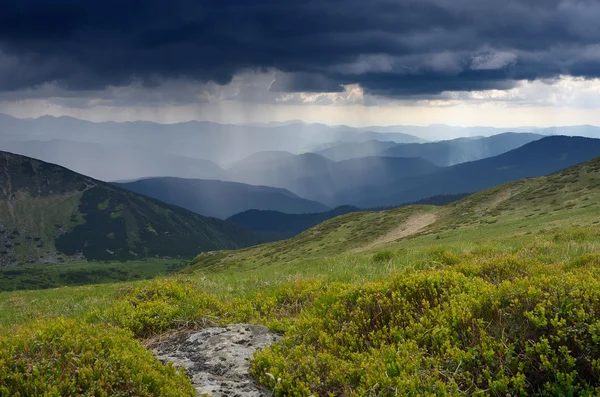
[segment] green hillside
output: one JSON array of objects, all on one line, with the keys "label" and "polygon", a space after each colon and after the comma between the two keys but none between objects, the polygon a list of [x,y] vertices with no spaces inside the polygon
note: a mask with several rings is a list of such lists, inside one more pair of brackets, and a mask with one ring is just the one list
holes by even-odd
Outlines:
[{"label": "green hillside", "polygon": [[521,180],[489,189],[442,207],[430,206],[409,206],[387,211],[350,213],[324,222],[291,239],[232,252],[223,252],[216,255],[201,254],[194,260],[192,269],[221,269],[235,266],[238,270],[273,263],[299,263],[306,259],[325,257],[347,253],[375,251],[396,245],[427,246],[433,243],[456,241],[482,241],[486,239],[525,236],[534,233],[559,231],[565,228],[579,226],[590,226],[600,223],[600,158],[548,176]]},{"label": "green hillside", "polygon": [[[389,211],[352,213],[329,220],[289,240],[244,249],[200,254],[181,274],[157,280],[47,290],[0,293],[0,361],[18,357],[20,364],[0,374],[0,391],[10,396],[27,389],[23,380],[28,368],[21,356],[38,366],[31,378],[41,390],[67,391],[85,384],[90,378],[57,376],[55,361],[64,368],[84,356],[83,341],[105,341],[109,345],[130,343],[136,359],[108,351],[91,363],[82,358],[79,371],[105,362],[111,387],[145,367],[152,378],[146,384],[155,387],[169,385],[172,394],[157,390],[155,395],[191,395],[184,379],[133,347],[133,337],[142,340],[169,332],[216,324],[247,323],[264,324],[283,335],[282,340],[253,356],[251,370],[255,380],[278,396],[516,395],[597,395],[600,391],[600,255],[600,158],[549,176],[518,181],[484,191],[443,207],[411,206]],[[47,351],[73,352],[63,357],[49,356]],[[116,393],[105,384],[93,383],[98,390]],[[136,377],[131,390],[144,390]]]},{"label": "green hillside", "polygon": [[199,251],[239,248],[259,242],[258,238],[249,232],[222,221],[197,215],[185,210],[110,185],[75,173],[64,168],[25,157],[0,151],[0,266],[28,263],[61,263],[76,259],[101,260],[116,260],[139,259],[149,257],[191,257]]}]

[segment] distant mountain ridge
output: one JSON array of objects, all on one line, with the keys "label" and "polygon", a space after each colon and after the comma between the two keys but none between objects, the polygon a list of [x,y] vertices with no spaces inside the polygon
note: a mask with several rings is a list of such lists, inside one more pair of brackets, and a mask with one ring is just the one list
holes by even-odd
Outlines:
[{"label": "distant mountain ridge", "polygon": [[251,209],[274,210],[292,214],[328,211],[329,207],[320,203],[301,198],[289,191],[284,189],[265,186],[256,186],[240,183],[209,180],[174,178],[151,178],[125,183],[113,183],[124,188],[186,209],[205,216],[212,216],[224,219],[234,214]]},{"label": "distant mountain ridge", "polygon": [[13,265],[21,263],[59,263],[75,258],[85,258],[89,260],[121,260],[151,257],[192,257],[199,251],[240,248],[259,243],[261,239],[251,232],[238,226],[217,219],[204,217],[175,206],[151,199],[76,173],[62,167],[11,153],[0,152],[0,266]]},{"label": "distant mountain ridge", "polygon": [[[348,127],[332,127],[322,124],[293,123],[274,126],[239,125],[192,121],[170,124],[161,124],[143,121],[129,122],[91,122],[68,117],[59,117],[45,116],[35,119],[20,119],[5,115],[0,116],[0,141],[46,141],[54,139],[76,142],[83,142],[126,147],[137,146],[149,151],[185,157],[204,159],[220,164],[230,164],[261,151],[285,151],[296,153],[309,151],[314,147],[327,143],[340,141],[361,142],[373,139],[388,140],[398,142],[425,142],[420,138],[403,133],[393,134],[385,134]],[[125,179],[120,176],[114,179]]]},{"label": "distant mountain ridge", "polygon": [[317,150],[314,152],[334,161],[340,161],[364,157],[381,156],[386,150],[398,145],[394,142],[373,140],[359,143],[353,142],[344,142],[333,145],[328,145],[329,147]]},{"label": "distant mountain ridge", "polygon": [[338,191],[358,186],[383,184],[401,177],[409,177],[423,175],[437,171],[438,167],[420,158],[378,157],[367,157],[335,162],[313,152],[304,154],[256,162],[250,165],[246,164],[228,169],[228,178],[237,181],[250,184],[272,186],[288,189],[299,196],[335,207],[328,204]]},{"label": "distant mountain ridge", "polygon": [[488,137],[477,137],[459,138],[451,140],[413,144],[399,144],[388,142],[369,141],[364,144],[352,143],[344,143],[316,152],[326,157],[336,161],[369,156],[390,157],[420,157],[438,166],[444,167],[494,156],[504,153],[544,137],[544,135],[529,133],[514,133],[508,132]]},{"label": "distant mountain ridge", "polygon": [[376,186],[364,186],[352,190],[339,192],[337,197],[330,204],[341,203],[363,207],[386,206],[401,204],[440,194],[451,194],[465,192],[475,192],[501,184],[523,178],[542,176],[588,161],[600,155],[600,139],[560,136],[550,136],[527,144],[521,147],[497,156],[444,168],[425,176],[410,178],[400,178],[389,183]]},{"label": "distant mountain ridge", "polygon": [[137,179],[154,176],[171,176],[190,177],[210,179],[222,179],[226,177],[226,171],[211,161],[155,151],[151,151],[139,146],[122,146],[83,142],[74,142],[63,140],[56,139],[47,141],[18,141],[0,142],[0,150],[22,155],[59,165],[97,179],[105,181]]},{"label": "distant mountain ridge", "polygon": [[449,166],[496,156],[511,151],[531,142],[544,138],[544,135],[528,133],[503,133],[489,137],[469,138],[460,138],[448,141],[443,141],[432,143],[425,143],[421,145],[408,144],[406,145],[396,145],[384,151],[383,154],[388,156],[403,157],[410,157],[417,156],[425,159],[439,166]]},{"label": "distant mountain ridge", "polygon": [[[492,186],[525,177],[545,175],[600,155],[600,140],[580,137],[552,136],[539,139],[537,135],[528,134],[517,138],[523,141],[534,140],[516,149],[491,157],[447,167],[439,167],[419,157],[363,157],[336,162],[314,153],[296,155],[288,153],[275,153],[271,156],[253,156],[227,170],[228,178],[252,185],[271,186],[289,190],[300,200],[306,199],[310,202],[331,208],[347,205],[363,208],[396,206],[434,196],[476,192]],[[206,185],[193,194],[179,188],[175,189],[170,188],[152,189],[161,194],[139,191],[198,212],[225,217],[247,209],[271,210],[290,213],[324,212],[328,209],[316,209],[304,206],[287,208],[273,206],[280,199],[258,200],[243,208],[239,205],[231,207],[239,210],[211,212],[210,206],[201,209],[199,203],[213,202],[212,207],[217,208],[227,203],[207,199],[214,187],[210,188]],[[515,142],[510,133],[497,137],[486,138],[483,146],[489,148],[492,143]],[[467,147],[472,143],[479,144],[480,139],[461,139],[454,142]],[[215,197],[239,196],[232,192],[225,194],[215,194]],[[500,145],[495,150],[501,151],[507,148]],[[412,147],[411,143],[399,146]],[[177,193],[169,194],[169,189]]]}]

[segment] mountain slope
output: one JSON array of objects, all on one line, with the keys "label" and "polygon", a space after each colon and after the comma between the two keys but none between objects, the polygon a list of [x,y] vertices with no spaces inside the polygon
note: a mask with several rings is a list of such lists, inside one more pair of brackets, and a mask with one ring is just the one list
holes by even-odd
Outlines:
[{"label": "mountain slope", "polygon": [[238,248],[261,242],[255,235],[234,225],[215,219],[202,217],[181,208],[163,203],[110,185],[73,172],[62,167],[6,152],[0,152],[0,265],[7,265],[28,262],[60,262],[72,257],[85,258],[89,260],[116,260],[158,256],[189,257],[199,251]]},{"label": "mountain slope", "polygon": [[[246,268],[254,270],[261,266],[269,266],[274,263],[291,267],[295,264],[336,255],[355,254],[388,248],[400,248],[398,260],[409,254],[406,248],[416,246],[423,250],[430,250],[440,238],[446,243],[451,240],[463,246],[468,241],[499,239],[508,236],[522,237],[542,233],[556,233],[554,239],[562,238],[560,233],[566,228],[597,227],[600,219],[600,156],[592,160],[546,176],[523,179],[491,188],[442,207],[415,205],[384,211],[361,211],[339,216],[319,224],[288,240],[265,244],[215,257],[202,254],[197,257],[189,271],[222,270],[235,265],[238,272]],[[345,256],[340,256],[344,264],[353,262]]]},{"label": "mountain slope", "polygon": [[[351,206],[340,206],[329,211],[320,213],[290,214],[275,211],[257,210],[248,210],[227,218],[228,221],[244,227],[255,232],[266,240],[271,241],[283,240],[294,236],[320,223],[338,216],[354,212],[365,211],[366,210]],[[444,205],[461,199],[469,195],[467,194],[455,194],[457,195],[436,196],[424,199],[410,204],[411,205],[421,204]]]},{"label": "mountain slope", "polygon": [[417,178],[400,178],[392,182],[375,187],[367,185],[339,193],[332,203],[353,205],[361,207],[372,207],[396,205],[440,194],[452,194],[466,192],[476,192],[493,186],[527,177],[542,176],[587,161],[600,155],[600,139],[576,137],[554,136],[532,142],[519,148],[497,156],[441,169],[437,172]]},{"label": "mountain slope", "polygon": [[261,186],[255,186],[241,183],[210,180],[171,178],[149,178],[137,181],[117,184],[119,186],[132,191],[149,196],[168,203],[173,204],[205,216],[212,216],[224,219],[230,216],[250,209],[271,210],[292,214],[299,214],[326,211],[328,207],[317,202],[304,199],[284,189]]}]

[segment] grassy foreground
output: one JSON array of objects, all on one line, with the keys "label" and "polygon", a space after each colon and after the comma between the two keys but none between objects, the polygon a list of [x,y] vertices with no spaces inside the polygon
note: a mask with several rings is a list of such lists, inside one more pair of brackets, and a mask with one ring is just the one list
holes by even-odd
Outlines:
[{"label": "grassy foreground", "polygon": [[[261,384],[278,395],[359,395],[597,395],[600,391],[600,214],[598,164],[594,162],[556,175],[510,184],[478,194],[446,207],[417,206],[387,212],[352,214],[329,221],[290,240],[237,251],[202,254],[183,274],[147,281],[0,293],[0,395],[77,395],[193,395],[189,384],[181,372],[161,365],[137,343],[173,329],[240,322],[261,323],[283,334],[282,341],[256,354],[252,362],[252,373]],[[117,344],[131,344],[127,351],[110,349]],[[145,367],[146,378],[132,377]],[[103,363],[102,370],[94,372],[97,364]],[[93,359],[84,353],[91,348]]]}]

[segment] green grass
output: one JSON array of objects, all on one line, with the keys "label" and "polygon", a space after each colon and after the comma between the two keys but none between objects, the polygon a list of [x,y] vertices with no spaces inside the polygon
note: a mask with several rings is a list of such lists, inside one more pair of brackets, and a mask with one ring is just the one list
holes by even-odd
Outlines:
[{"label": "green grass", "polygon": [[17,266],[8,268],[0,268],[0,291],[25,290],[41,289],[94,284],[111,283],[122,281],[127,281],[147,279],[158,276],[176,273],[186,266],[187,262],[178,260],[152,259],[148,260],[121,262],[94,262],[80,261],[64,264],[45,264]]},{"label": "green grass", "polygon": [[82,195],[81,191],[52,197],[33,197],[26,193],[18,192],[15,202],[9,205],[6,201],[0,201],[0,217],[3,221],[3,228],[9,233],[15,230],[19,231],[19,235],[11,233],[10,240],[4,239],[4,246],[0,246],[0,251],[5,252],[0,259],[0,263],[12,257],[14,261],[23,263],[40,260],[42,258],[62,256],[55,251],[55,239],[58,232],[58,224],[61,228],[68,229],[83,224],[83,219],[77,211],[77,205]]},{"label": "green grass", "polygon": [[[524,393],[554,395],[567,389],[576,394],[594,393],[595,376],[585,372],[585,368],[560,352],[567,345],[577,355],[583,354],[591,360],[600,360],[600,345],[595,342],[594,324],[600,323],[593,310],[600,296],[600,235],[595,228],[588,227],[521,236],[507,236],[494,240],[443,241],[424,236],[391,245],[384,250],[354,253],[323,259],[302,259],[293,263],[273,263],[243,271],[233,268],[136,282],[5,293],[0,294],[0,316],[9,335],[13,333],[11,326],[62,316],[83,323],[102,324],[124,328],[143,338],[176,328],[240,322],[262,323],[284,333],[284,340],[277,346],[260,353],[253,362],[253,373],[265,386],[275,389],[278,395],[325,395],[328,390],[337,395],[369,395],[393,395],[396,389],[422,394],[443,390],[450,394],[490,390],[499,395]],[[512,363],[499,372],[496,362]],[[275,385],[266,373],[283,380]],[[480,379],[471,377],[472,373],[490,374]],[[522,382],[522,378],[534,380],[531,387]],[[561,379],[552,379],[553,374],[561,374]],[[528,335],[525,341],[517,329]],[[363,373],[354,372],[358,368],[365,368]],[[524,342],[531,341],[533,351]],[[428,375],[415,377],[414,372]],[[487,351],[476,349],[487,345]]]}]

